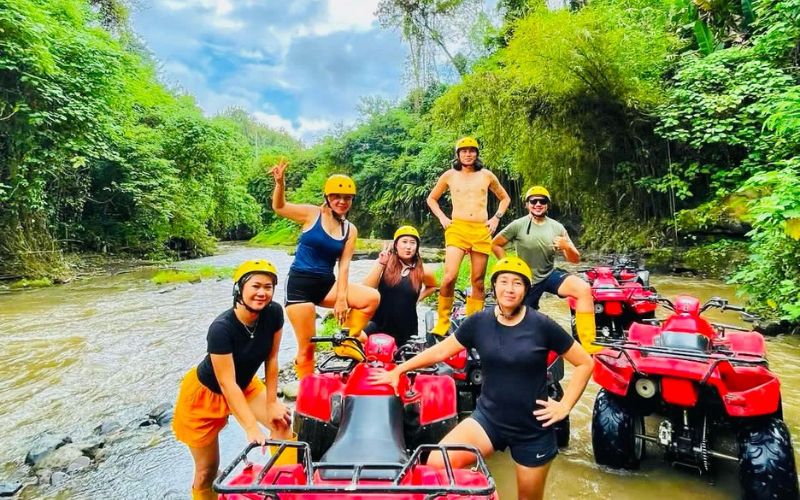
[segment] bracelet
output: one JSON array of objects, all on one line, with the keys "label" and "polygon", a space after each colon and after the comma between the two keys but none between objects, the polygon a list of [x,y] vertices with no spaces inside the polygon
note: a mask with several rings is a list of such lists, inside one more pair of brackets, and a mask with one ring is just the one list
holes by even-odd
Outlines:
[{"label": "bracelet", "polygon": [[497,211],[494,215],[494,217],[498,218],[499,221],[502,217],[503,217],[504,213]]}]

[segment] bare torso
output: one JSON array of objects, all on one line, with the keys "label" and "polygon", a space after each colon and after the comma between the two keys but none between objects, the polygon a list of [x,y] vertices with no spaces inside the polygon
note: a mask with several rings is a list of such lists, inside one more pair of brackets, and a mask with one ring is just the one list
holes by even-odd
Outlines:
[{"label": "bare torso", "polygon": [[453,170],[448,173],[447,184],[450,192],[452,203],[452,218],[472,222],[486,222],[488,218],[487,210],[488,194],[492,180],[492,176],[488,171],[482,170],[475,172],[466,168],[460,171]]}]

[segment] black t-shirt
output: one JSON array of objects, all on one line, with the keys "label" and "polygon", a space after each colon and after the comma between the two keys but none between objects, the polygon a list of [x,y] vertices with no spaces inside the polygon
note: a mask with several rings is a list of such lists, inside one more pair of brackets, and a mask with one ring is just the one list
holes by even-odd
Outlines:
[{"label": "black t-shirt", "polygon": [[259,368],[266,360],[272,348],[275,332],[282,328],[284,322],[282,309],[280,305],[271,301],[260,314],[253,338],[236,316],[233,309],[228,310],[218,316],[209,327],[207,337],[207,356],[198,364],[197,375],[201,383],[217,394],[222,392],[214,373],[211,361],[210,354],[232,354],[233,356],[237,385],[242,389],[246,388]]},{"label": "black t-shirt", "polygon": [[371,321],[370,325],[365,329],[365,333],[385,333],[391,335],[396,341],[398,346],[406,344],[410,338],[418,333],[418,319],[416,307],[420,289],[414,289],[410,276],[405,276],[394,286],[389,286],[382,278],[379,284],[378,289],[381,299],[379,306]]},{"label": "black t-shirt", "polygon": [[493,310],[482,311],[467,318],[456,332],[456,339],[467,348],[475,347],[480,356],[484,381],[477,407],[508,439],[529,439],[545,431],[532,412],[539,407],[535,400],[547,400],[547,355],[550,350],[562,355],[571,348],[574,339],[554,321],[545,315],[528,307],[525,316],[521,322],[511,327],[500,324],[495,317]]}]

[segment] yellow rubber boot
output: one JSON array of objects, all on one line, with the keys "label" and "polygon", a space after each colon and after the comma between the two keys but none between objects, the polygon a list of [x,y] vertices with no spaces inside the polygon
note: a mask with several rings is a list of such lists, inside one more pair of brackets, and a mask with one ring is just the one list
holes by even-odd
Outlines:
[{"label": "yellow rubber boot", "polygon": [[191,496],[192,500],[218,500],[218,495],[210,487],[205,489],[199,490],[192,487],[192,494]]},{"label": "yellow rubber boot", "polygon": [[349,329],[349,335],[352,337],[359,337],[363,330],[370,320],[373,314],[367,314],[361,310],[351,309],[343,326]]},{"label": "yellow rubber boot", "polygon": [[[276,460],[274,466],[279,466],[295,464],[297,463],[297,448],[291,447],[287,447]],[[279,447],[270,445],[270,452],[273,456],[278,451]],[[286,441],[297,441],[297,433],[292,433],[292,438],[282,439]],[[277,438],[271,437],[271,439],[279,439]]]},{"label": "yellow rubber boot", "polygon": [[596,338],[596,332],[595,317],[593,312],[576,312],[575,317],[576,330],[582,346],[589,354],[593,354],[603,349],[601,346],[592,345]]},{"label": "yellow rubber boot", "polygon": [[475,313],[483,310],[484,306],[484,300],[475,299],[468,297],[466,301],[466,315],[469,316]]},{"label": "yellow rubber boot", "polygon": [[302,380],[304,378],[309,375],[313,374],[315,365],[315,361],[313,357],[309,360],[299,364],[295,358],[294,364],[294,368],[298,381]]},{"label": "yellow rubber boot", "polygon": [[438,301],[438,307],[437,312],[438,316],[437,323],[431,331],[431,333],[440,336],[446,336],[450,327],[450,316],[451,316],[454,297],[445,297],[440,295]]}]

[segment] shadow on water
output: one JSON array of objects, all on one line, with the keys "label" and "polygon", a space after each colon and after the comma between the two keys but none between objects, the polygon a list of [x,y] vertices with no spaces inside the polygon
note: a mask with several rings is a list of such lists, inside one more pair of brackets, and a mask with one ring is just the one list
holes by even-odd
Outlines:
[{"label": "shadow on water", "polygon": [[[94,278],[62,286],[0,295],[0,412],[4,425],[0,462],[0,480],[25,477],[24,456],[37,436],[46,432],[82,436],[104,421],[115,420],[126,426],[139,420],[160,403],[174,401],[181,375],[204,356],[206,330],[211,321],[230,305],[230,280],[206,280],[199,284],[153,285],[148,279],[154,271]],[[597,386],[592,382],[573,412],[571,445],[554,462],[546,494],[547,498],[606,497],[638,499],[648,495],[676,498],[727,498],[739,496],[735,469],[723,469],[712,478],[700,477],[691,471],[670,469],[651,448],[640,472],[622,473],[600,470],[592,458],[590,427],[592,407]],[[126,438],[110,443],[96,467],[76,475],[62,487],[27,487],[22,498],[187,498],[193,464],[185,447],[174,440],[168,427],[149,426],[126,434]],[[799,339],[781,337],[768,340],[771,366],[781,376],[785,417],[794,436],[800,436],[800,374],[791,369],[800,352]],[[180,264],[186,266],[232,267],[247,258],[269,258],[281,272],[275,300],[283,303],[285,279],[291,259],[284,251],[228,245],[220,255]],[[654,285],[668,297],[682,290],[706,298],[717,294],[736,302],[733,288],[715,281],[655,276]],[[507,453],[498,453],[488,461],[504,498],[516,497],[513,463]],[[233,419],[221,436],[222,462],[230,461],[244,446],[244,435]],[[570,320],[566,303],[554,297],[544,298],[542,309],[567,328]],[[279,358],[281,365],[290,361],[296,348],[290,323],[286,322]],[[370,261],[355,261],[350,268],[354,279],[360,279],[369,270]]]}]

